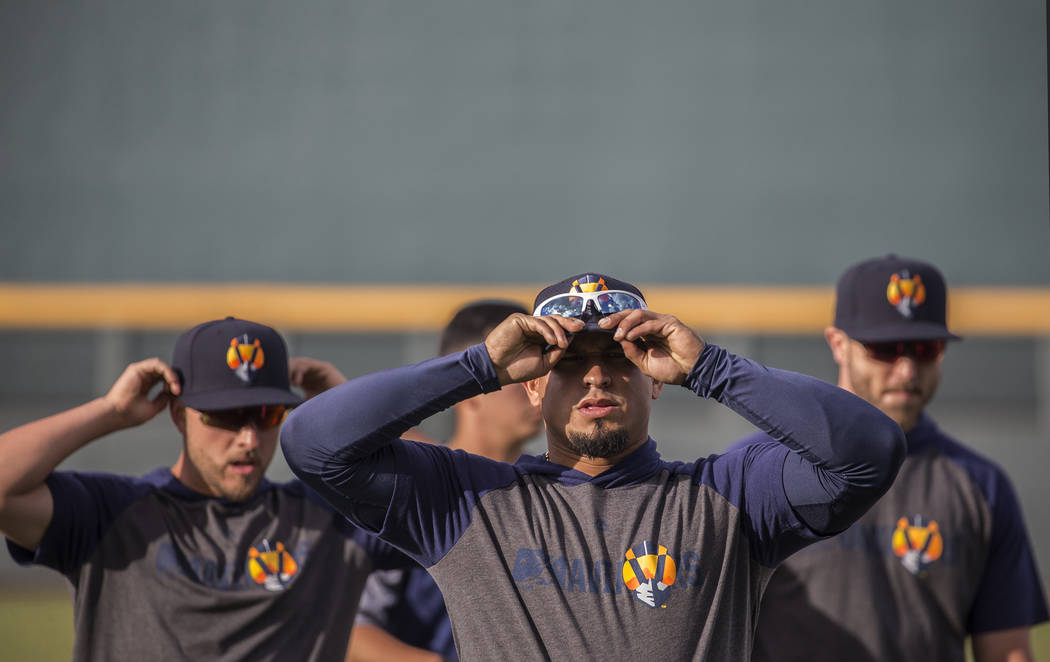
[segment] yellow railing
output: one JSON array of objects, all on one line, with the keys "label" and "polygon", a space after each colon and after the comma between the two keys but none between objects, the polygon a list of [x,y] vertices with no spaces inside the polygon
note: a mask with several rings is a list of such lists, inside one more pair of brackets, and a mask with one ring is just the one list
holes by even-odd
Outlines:
[{"label": "yellow railing", "polygon": [[[359,285],[238,283],[230,284],[40,284],[0,283],[0,329],[83,329],[116,328],[152,330],[181,330],[204,320],[232,315],[264,322],[286,331],[349,332],[391,332],[439,330],[455,308],[470,300],[489,297],[510,299],[529,304],[541,285]],[[833,293],[832,287],[770,286],[681,286],[641,284],[652,309],[672,313],[701,332],[805,335],[817,333],[831,321]],[[1050,336],[1050,288],[983,288],[957,287],[952,290],[949,306],[951,328],[959,334],[1002,336]]]}]

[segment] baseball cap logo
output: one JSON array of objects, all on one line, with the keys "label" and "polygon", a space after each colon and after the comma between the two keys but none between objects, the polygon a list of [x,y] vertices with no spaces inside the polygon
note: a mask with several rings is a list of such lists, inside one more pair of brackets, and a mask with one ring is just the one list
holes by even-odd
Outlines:
[{"label": "baseball cap logo", "polygon": [[605,282],[604,278],[591,275],[585,275],[573,281],[572,285],[568,293],[590,293],[598,291],[603,291],[609,289]]},{"label": "baseball cap logo", "polygon": [[916,309],[926,301],[926,288],[922,281],[921,276],[916,274],[912,277],[907,269],[892,274],[886,292],[886,297],[889,303],[906,319],[911,319]]},{"label": "baseball cap logo", "polygon": [[228,367],[245,383],[251,383],[258,371],[263,367],[265,359],[263,350],[259,339],[249,340],[247,333],[230,340],[230,344],[227,352],[226,359]]}]

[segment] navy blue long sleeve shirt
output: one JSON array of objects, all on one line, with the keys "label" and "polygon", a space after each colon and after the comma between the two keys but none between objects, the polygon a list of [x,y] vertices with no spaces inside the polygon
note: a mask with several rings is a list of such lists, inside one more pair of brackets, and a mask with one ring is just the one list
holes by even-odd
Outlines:
[{"label": "navy blue long sleeve shirt", "polygon": [[904,434],[894,422],[860,399],[820,380],[763,366],[708,344],[683,385],[701,397],[718,400],[780,443],[681,463],[661,461],[652,439],[610,469],[594,477],[527,455],[513,466],[445,448],[398,439],[403,432],[433,414],[471,396],[499,389],[499,381],[483,344],[456,354],[356,379],[310,400],[291,414],[282,431],[282,446],[292,469],[350,519],[408,553],[430,571],[445,595],[461,659],[565,659],[583,656],[628,660],[658,650],[669,659],[702,659],[713,651],[728,659],[748,659],[760,596],[773,567],[800,547],[850,526],[889,486],[905,454]]}]

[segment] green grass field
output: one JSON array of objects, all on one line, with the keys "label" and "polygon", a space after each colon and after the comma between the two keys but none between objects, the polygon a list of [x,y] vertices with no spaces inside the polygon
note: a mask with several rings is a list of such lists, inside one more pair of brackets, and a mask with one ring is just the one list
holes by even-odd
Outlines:
[{"label": "green grass field", "polygon": [[1050,624],[1043,624],[1033,630],[1033,645],[1035,660],[1050,660]]},{"label": "green grass field", "polygon": [[[73,642],[72,619],[72,608],[69,596],[65,593],[18,592],[0,595],[0,641],[3,647],[2,658],[5,662],[45,662],[70,660]],[[1033,644],[1036,660],[1050,662],[1050,624],[1045,624],[1033,629]]]},{"label": "green grass field", "polygon": [[72,618],[72,606],[69,594],[65,592],[19,592],[0,592],[0,639],[4,649],[1,657],[8,662],[45,662],[71,660],[73,641]]}]

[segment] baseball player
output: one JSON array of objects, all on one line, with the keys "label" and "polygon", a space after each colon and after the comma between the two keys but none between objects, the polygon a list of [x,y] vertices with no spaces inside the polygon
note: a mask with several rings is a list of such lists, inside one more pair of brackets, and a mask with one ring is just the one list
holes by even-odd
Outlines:
[{"label": "baseball player", "polygon": [[[0,435],[0,528],[16,561],[44,565],[62,573],[74,586],[75,660],[335,660],[344,655],[357,602],[367,574],[375,567],[402,567],[406,559],[340,517],[303,483],[273,484],[264,478],[286,410],[301,400],[292,390],[285,343],[274,329],[248,321],[229,318],[199,325],[178,337],[171,367],[155,357],[129,365],[104,397]],[[184,443],[175,464],[139,477],[53,470],[61,461],[81,447],[112,432],[141,425],[167,407]],[[330,364],[299,357],[292,361],[292,380],[310,395],[344,379]]]},{"label": "baseball player", "polygon": [[[351,662],[387,662],[394,660],[409,662],[435,662],[458,659],[446,608],[439,589],[425,569],[417,566],[408,570],[376,571],[370,576],[364,590],[353,630],[347,659]],[[536,435],[542,423],[539,408],[531,403],[522,385],[514,384],[495,392],[476,396],[453,405],[455,430],[447,445],[450,449],[461,450],[499,461],[512,462],[518,458],[525,443]],[[482,300],[467,304],[458,310],[443,330],[439,346],[439,355],[444,356],[481,342],[490,331],[511,314],[527,312],[520,304],[503,301]]]},{"label": "baseball player", "polygon": [[[404,550],[430,571],[446,599],[461,660],[526,660],[749,659],[759,597],[773,567],[790,553],[825,535],[842,530],[868,508],[891,483],[905,451],[901,429],[878,410],[845,391],[804,375],[769,369],[709,344],[673,316],[650,311],[637,286],[590,272],[555,283],[538,294],[532,316],[514,314],[495,328],[482,343],[445,357],[356,379],[312,399],[292,414],[282,431],[282,447],[293,470],[357,523]],[[549,451],[508,465],[442,447],[402,441],[399,434],[437,411],[474,396],[520,382],[542,410]],[[729,407],[778,439],[778,445],[682,463],[663,462],[647,432],[650,406],[666,384],[680,385]]]},{"label": "baseball player", "polygon": [[[1008,479],[999,467],[943,433],[924,410],[938,386],[945,343],[959,339],[946,326],[946,285],[939,271],[927,262],[890,256],[863,261],[847,269],[838,282],[834,325],[824,332],[839,371],[838,385],[862,397],[899,423],[907,435],[908,455],[892,488],[873,508],[843,534],[811,546],[788,559],[774,575],[763,600],[754,660],[771,661],[964,661],[964,639],[970,635],[976,662],[1024,662],[1032,659],[1029,641],[1030,626],[1048,619],[1046,603],[1018,502]],[[776,448],[778,444],[762,434],[742,442],[753,448]]]}]

